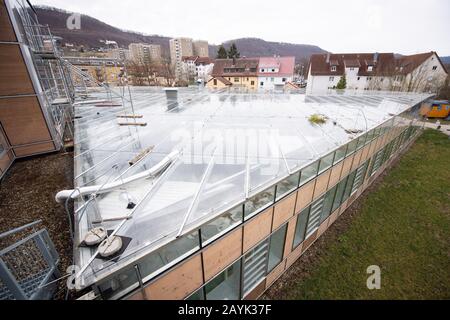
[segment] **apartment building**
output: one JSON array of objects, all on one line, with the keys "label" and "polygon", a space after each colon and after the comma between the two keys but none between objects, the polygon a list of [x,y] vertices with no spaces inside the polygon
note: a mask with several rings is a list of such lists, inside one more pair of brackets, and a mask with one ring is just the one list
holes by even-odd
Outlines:
[{"label": "apartment building", "polygon": [[64,66],[58,58],[54,40],[48,28],[40,25],[33,8],[28,1],[14,0],[0,0],[0,7],[0,174],[0,179],[15,159],[57,151],[62,147],[65,128],[66,114],[70,108],[73,96],[70,91],[70,80],[66,78],[63,71]]},{"label": "apartment building", "polygon": [[397,56],[391,53],[319,54],[312,55],[308,72],[308,76],[307,93],[322,93],[327,91],[336,87],[341,77],[346,76],[347,85],[346,89],[359,91],[370,90],[387,90],[415,92],[436,92],[443,84],[447,76],[447,71],[436,52],[424,53],[406,56]]},{"label": "apartment building", "polygon": [[[211,75],[212,77],[208,82],[206,86],[209,88],[218,89],[223,87],[223,85],[230,86],[229,82],[232,86],[254,90],[258,89],[258,72],[259,58],[240,58],[238,59],[216,59],[214,62],[214,67]],[[226,80],[226,85],[223,80]]]},{"label": "apartment building", "polygon": [[110,50],[107,54],[107,57],[110,58],[118,60],[123,62],[131,60],[131,53],[129,49],[119,48],[118,48]]},{"label": "apartment building", "polygon": [[161,46],[154,44],[134,43],[129,44],[129,51],[130,59],[136,63],[141,64],[145,64],[161,62],[162,58]]},{"label": "apartment building", "polygon": [[182,57],[182,62],[181,66],[182,74],[181,78],[186,81],[192,82],[192,81],[204,83],[208,81],[211,76],[213,69],[214,65],[213,60],[207,57],[192,56],[194,57]]},{"label": "apartment building", "polygon": [[170,54],[172,67],[174,68],[175,76],[179,80],[182,76],[182,56],[193,56],[194,54],[193,40],[190,38],[175,38],[170,40],[169,44],[170,46]]},{"label": "apartment building", "polygon": [[293,81],[294,76],[295,62],[295,57],[281,57],[278,56],[274,57],[262,57],[259,59],[258,74],[258,85],[260,89],[265,90],[284,89],[287,84]]},{"label": "apartment building", "polygon": [[193,50],[194,56],[196,56],[204,58],[208,58],[209,56],[209,45],[207,41],[201,40],[195,40],[197,41],[193,41]]}]

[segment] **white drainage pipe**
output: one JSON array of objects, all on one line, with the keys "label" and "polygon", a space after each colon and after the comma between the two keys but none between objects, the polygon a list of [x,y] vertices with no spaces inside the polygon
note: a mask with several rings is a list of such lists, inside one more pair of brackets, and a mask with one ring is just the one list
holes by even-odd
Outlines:
[{"label": "white drainage pipe", "polygon": [[58,192],[55,198],[58,203],[63,203],[67,198],[75,199],[82,196],[95,193],[96,194],[101,194],[109,192],[137,180],[153,176],[157,174],[167,167],[171,163],[178,158],[180,152],[177,150],[172,152],[157,164],[151,168],[147,170],[127,178],[112,182],[106,184],[102,186],[97,185],[93,186],[83,187],[73,190],[65,190]]}]

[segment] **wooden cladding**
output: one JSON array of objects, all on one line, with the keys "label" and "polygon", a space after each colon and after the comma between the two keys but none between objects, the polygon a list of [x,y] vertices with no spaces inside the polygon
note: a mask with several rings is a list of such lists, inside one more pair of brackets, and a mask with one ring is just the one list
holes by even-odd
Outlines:
[{"label": "wooden cladding", "polygon": [[149,285],[145,290],[147,298],[151,300],[179,300],[183,299],[197,289],[203,284],[202,276],[201,255],[196,255],[179,266],[166,274]]},{"label": "wooden cladding", "polygon": [[234,261],[238,259],[242,254],[242,227],[233,232],[217,242],[207,248],[203,253],[203,262],[204,266],[205,280],[208,281],[228,266]]},{"label": "wooden cladding", "polygon": [[277,204],[276,205],[274,211],[273,226],[272,230],[274,230],[278,228],[282,225],[294,215],[296,200],[297,193],[294,193],[284,199]]},{"label": "wooden cladding", "polygon": [[55,150],[55,146],[51,142],[52,138],[48,128],[39,103],[36,97],[15,97],[13,98],[4,98],[0,99],[0,120],[7,137],[12,147],[33,144],[41,144],[41,146],[27,146],[16,151],[22,156],[31,154]]},{"label": "wooden cladding", "polygon": [[244,226],[244,233],[243,248],[244,253],[268,236],[271,232],[272,221],[273,215],[273,206],[262,213],[258,214],[254,219]]},{"label": "wooden cladding", "polygon": [[296,207],[295,209],[296,213],[298,213],[311,203],[313,196],[316,180],[313,180],[300,188],[298,192]]},{"label": "wooden cladding", "polygon": [[17,40],[12,24],[9,17],[5,2],[4,0],[0,0],[0,41],[5,42],[16,42]]},{"label": "wooden cladding", "polygon": [[26,66],[20,50],[20,46],[15,44],[0,44],[0,96],[9,96],[20,95],[35,94],[35,92]]}]

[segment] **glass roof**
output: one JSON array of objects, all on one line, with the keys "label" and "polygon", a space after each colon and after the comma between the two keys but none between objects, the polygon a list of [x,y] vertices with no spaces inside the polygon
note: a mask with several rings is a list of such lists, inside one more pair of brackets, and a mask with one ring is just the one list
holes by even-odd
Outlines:
[{"label": "glass roof", "polygon": [[[75,187],[98,186],[132,177],[153,167],[175,150],[179,153],[166,170],[156,176],[140,179],[107,193],[101,194],[84,206],[83,199],[76,202],[77,212],[84,211],[76,228],[79,239],[90,229],[95,221],[103,221],[102,225],[111,230],[116,230],[118,235],[132,239],[118,261],[106,262],[95,259],[86,271],[98,275],[112,268],[117,268],[141,250],[152,250],[182,234],[186,234],[231,208],[353,139],[424,100],[429,95],[418,94],[371,92],[356,95],[338,94],[323,96],[308,96],[296,94],[270,94],[215,92],[187,88],[178,90],[178,107],[173,108],[173,101],[168,101],[162,88],[132,88],[134,114],[140,117],[135,121],[147,126],[121,126],[118,122],[131,122],[135,120],[116,116],[132,114],[132,110],[119,107],[97,107],[92,104],[80,105],[75,108]],[[84,266],[95,251],[87,248],[77,248],[78,265]],[[312,114],[322,114],[329,120],[320,126],[312,123],[308,120]],[[132,167],[129,162],[149,148],[153,149]],[[131,211],[126,207],[130,201],[138,205]],[[123,223],[123,217],[133,216]]]}]

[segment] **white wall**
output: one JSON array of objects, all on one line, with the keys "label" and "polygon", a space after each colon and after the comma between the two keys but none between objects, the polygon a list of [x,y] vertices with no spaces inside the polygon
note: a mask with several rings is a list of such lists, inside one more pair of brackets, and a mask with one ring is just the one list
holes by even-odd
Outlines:
[{"label": "white wall", "polygon": [[[276,85],[283,85],[283,86],[287,83],[293,81],[293,77],[273,77],[269,75],[267,76],[258,76],[258,85],[259,89],[264,90],[274,90]],[[285,81],[282,80],[285,79]]]}]

